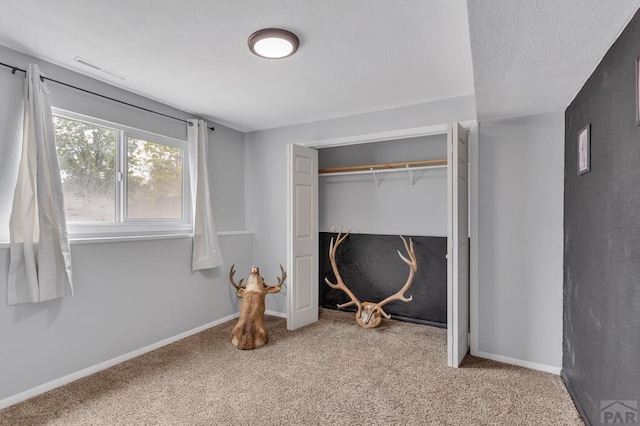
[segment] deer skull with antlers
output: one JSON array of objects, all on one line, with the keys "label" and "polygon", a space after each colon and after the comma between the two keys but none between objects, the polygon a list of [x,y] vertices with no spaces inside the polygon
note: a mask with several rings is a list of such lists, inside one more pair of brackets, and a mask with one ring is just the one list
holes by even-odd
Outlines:
[{"label": "deer skull with antlers", "polygon": [[399,256],[409,267],[409,275],[403,287],[396,293],[377,303],[365,302],[360,302],[349,288],[344,283],[337,267],[336,260],[336,253],[339,246],[349,234],[349,231],[344,235],[340,232],[336,238],[335,243],[332,237],[329,250],[329,256],[332,269],[336,279],[336,285],[325,278],[325,282],[332,288],[342,290],[350,297],[351,301],[338,305],[338,308],[342,308],[355,305],[357,309],[355,316],[357,324],[364,328],[375,328],[381,323],[382,317],[390,319],[390,316],[384,311],[383,307],[390,302],[396,300],[400,300],[404,302],[410,302],[413,296],[405,297],[404,294],[411,285],[417,272],[417,262],[414,250],[413,242],[410,238],[409,243],[401,236],[406,250],[409,256],[409,260],[398,251]]},{"label": "deer skull with antlers", "polygon": [[243,279],[238,283],[235,282],[233,277],[235,273],[234,265],[231,266],[229,276],[230,282],[236,289],[236,296],[243,299],[238,322],[234,328],[231,335],[231,343],[238,348],[244,350],[257,348],[264,345],[268,342],[268,333],[264,323],[265,303],[265,298],[266,294],[275,293],[279,292],[287,276],[284,268],[280,264],[281,276],[277,279],[278,283],[273,286],[267,286],[264,280],[260,275],[258,267],[253,266],[245,286],[242,285]]}]

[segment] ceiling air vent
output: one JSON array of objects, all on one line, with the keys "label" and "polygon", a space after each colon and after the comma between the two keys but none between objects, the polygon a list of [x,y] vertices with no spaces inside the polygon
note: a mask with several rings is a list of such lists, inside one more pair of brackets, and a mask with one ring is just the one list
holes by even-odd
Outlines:
[{"label": "ceiling air vent", "polygon": [[73,60],[81,64],[107,74],[113,77],[117,78],[121,80],[125,80],[126,79],[122,76],[97,64],[94,63],[84,58],[77,56],[73,58]]}]

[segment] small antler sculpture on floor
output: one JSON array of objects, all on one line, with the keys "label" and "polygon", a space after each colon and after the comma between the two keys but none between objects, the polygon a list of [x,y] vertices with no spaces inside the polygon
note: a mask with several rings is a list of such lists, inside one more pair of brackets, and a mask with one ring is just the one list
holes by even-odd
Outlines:
[{"label": "small antler sculpture on floor", "polygon": [[233,277],[235,273],[234,265],[231,266],[229,276],[231,284],[236,288],[236,296],[243,299],[238,322],[234,328],[231,335],[231,343],[239,349],[248,350],[257,348],[265,345],[268,341],[268,333],[264,324],[265,302],[265,298],[266,294],[275,293],[279,292],[287,276],[284,268],[280,265],[281,273],[281,277],[277,279],[278,283],[273,286],[267,286],[260,275],[258,267],[252,265],[251,272],[244,287],[242,278],[239,283],[235,282]]},{"label": "small antler sculpture on floor", "polygon": [[405,258],[398,250],[399,257],[409,266],[409,275],[403,287],[396,293],[377,303],[365,302],[360,302],[349,288],[344,283],[337,267],[336,260],[336,253],[339,246],[349,234],[349,232],[343,235],[339,232],[334,243],[333,237],[330,244],[329,255],[331,264],[337,283],[333,284],[325,277],[325,282],[332,288],[342,290],[350,297],[351,301],[336,306],[342,308],[355,305],[357,309],[355,316],[357,324],[364,328],[375,328],[380,324],[383,316],[388,319],[391,317],[382,309],[385,305],[394,300],[400,300],[404,302],[410,302],[413,296],[405,297],[404,294],[411,285],[417,272],[417,262],[414,250],[413,241],[410,239],[408,244],[404,237],[400,236],[410,259]]}]

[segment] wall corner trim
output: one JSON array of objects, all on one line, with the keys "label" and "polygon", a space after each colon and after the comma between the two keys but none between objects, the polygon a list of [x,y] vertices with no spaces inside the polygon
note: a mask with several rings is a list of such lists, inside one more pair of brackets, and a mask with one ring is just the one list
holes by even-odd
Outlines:
[{"label": "wall corner trim", "polygon": [[531,369],[545,372],[557,375],[561,375],[561,367],[556,367],[544,364],[537,363],[533,362],[490,353],[479,351],[472,351],[471,355],[478,357],[487,359],[508,364],[519,366]]},{"label": "wall corner trim", "polygon": [[178,334],[163,340],[97,364],[59,378],[27,390],[1,400],[0,401],[0,410],[72,382],[134,358],[159,348],[175,342],[208,329],[239,317],[239,313],[235,313],[219,319]]}]

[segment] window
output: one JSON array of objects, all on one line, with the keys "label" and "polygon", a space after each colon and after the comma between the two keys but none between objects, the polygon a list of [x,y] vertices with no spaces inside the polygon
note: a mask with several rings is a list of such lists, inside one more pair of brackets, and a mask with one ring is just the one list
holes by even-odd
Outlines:
[{"label": "window", "polygon": [[152,218],[179,219],[183,218],[183,149],[150,141],[127,137],[127,217],[139,219]]},{"label": "window", "polygon": [[188,167],[187,142],[60,110],[53,110],[54,129],[58,153],[67,220],[71,234],[156,233],[190,230],[190,215],[188,191]]}]

